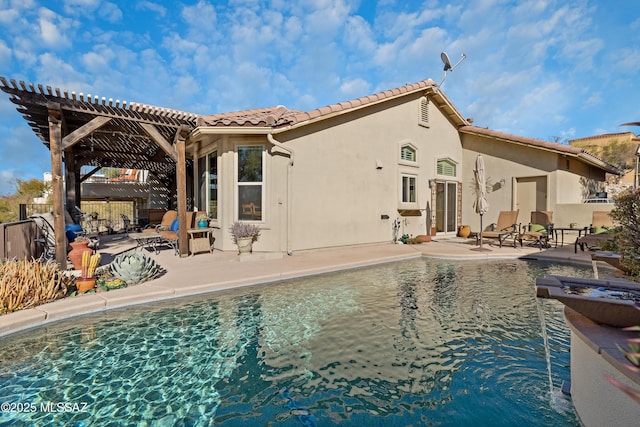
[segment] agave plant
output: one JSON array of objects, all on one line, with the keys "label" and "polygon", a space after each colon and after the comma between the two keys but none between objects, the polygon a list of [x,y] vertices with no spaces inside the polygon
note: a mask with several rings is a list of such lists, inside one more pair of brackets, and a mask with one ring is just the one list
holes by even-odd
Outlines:
[{"label": "agave plant", "polygon": [[122,280],[129,285],[133,285],[154,279],[163,273],[163,269],[151,258],[143,252],[138,252],[134,251],[121,254],[115,257],[113,261],[110,265],[110,271],[113,276]]}]

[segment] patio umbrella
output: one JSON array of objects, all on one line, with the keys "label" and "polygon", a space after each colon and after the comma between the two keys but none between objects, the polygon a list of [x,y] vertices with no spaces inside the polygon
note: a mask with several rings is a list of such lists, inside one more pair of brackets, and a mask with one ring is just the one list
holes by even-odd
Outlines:
[{"label": "patio umbrella", "polygon": [[480,215],[480,246],[479,250],[483,250],[483,246],[482,233],[483,229],[482,222],[483,216],[488,210],[489,206],[486,197],[486,178],[484,162],[482,155],[478,155],[476,159],[474,174],[475,182],[476,198],[474,205],[475,212]]}]

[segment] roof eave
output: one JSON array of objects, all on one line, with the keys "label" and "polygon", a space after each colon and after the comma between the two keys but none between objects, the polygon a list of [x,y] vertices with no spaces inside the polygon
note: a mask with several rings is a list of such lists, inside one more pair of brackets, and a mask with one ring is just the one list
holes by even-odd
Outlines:
[{"label": "roof eave", "polygon": [[249,126],[245,127],[237,126],[233,127],[211,126],[198,126],[189,134],[189,140],[194,141],[200,140],[210,135],[265,135],[274,131],[272,127],[251,127]]}]

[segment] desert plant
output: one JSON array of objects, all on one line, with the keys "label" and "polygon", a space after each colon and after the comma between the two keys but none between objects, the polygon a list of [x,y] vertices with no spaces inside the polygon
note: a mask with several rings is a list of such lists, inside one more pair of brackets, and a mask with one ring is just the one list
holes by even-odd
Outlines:
[{"label": "desert plant", "polygon": [[196,219],[196,222],[207,221],[210,219],[208,215],[204,214],[199,214],[201,215],[197,215],[195,219]]},{"label": "desert plant", "polygon": [[37,260],[8,260],[0,262],[0,314],[7,313],[40,305],[64,297],[67,293],[67,288],[72,285],[72,278],[61,274],[54,262],[43,263]]},{"label": "desert plant", "polygon": [[129,285],[133,285],[145,282],[153,279],[161,275],[163,271],[159,265],[151,258],[143,252],[134,251],[121,254],[115,257],[110,266],[109,270],[113,276],[122,280]]},{"label": "desert plant", "polygon": [[243,222],[236,221],[231,225],[230,230],[233,240],[233,242],[237,244],[238,239],[245,238],[252,238],[252,242],[256,242],[260,235],[260,229],[256,225]]},{"label": "desert plant", "polygon": [[640,189],[630,189],[615,196],[615,205],[610,214],[611,218],[616,222],[617,226],[613,233],[613,240],[605,249],[617,252],[621,255],[621,264],[630,272],[627,274],[637,281],[640,277]]},{"label": "desert plant", "polygon": [[100,263],[101,255],[97,253],[90,255],[90,251],[85,251],[82,255],[82,259],[81,278],[93,278],[95,273],[96,269]]}]

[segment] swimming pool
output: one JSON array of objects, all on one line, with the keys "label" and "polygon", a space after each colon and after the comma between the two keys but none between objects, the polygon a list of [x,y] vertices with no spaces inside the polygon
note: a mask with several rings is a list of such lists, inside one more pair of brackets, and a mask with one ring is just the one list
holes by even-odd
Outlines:
[{"label": "swimming pool", "polygon": [[536,301],[534,287],[536,277],[547,274],[587,277],[592,273],[586,267],[523,261],[447,262],[420,259],[284,282],[86,316],[4,338],[0,355],[0,395],[3,403],[0,425],[88,425],[227,426],[268,425],[296,426],[361,425],[476,425],[509,426],[517,425],[580,426],[569,404],[551,390],[539,311],[541,306],[550,342],[551,378],[557,390],[562,380],[569,380],[569,333],[562,316],[563,305],[552,300]]}]

